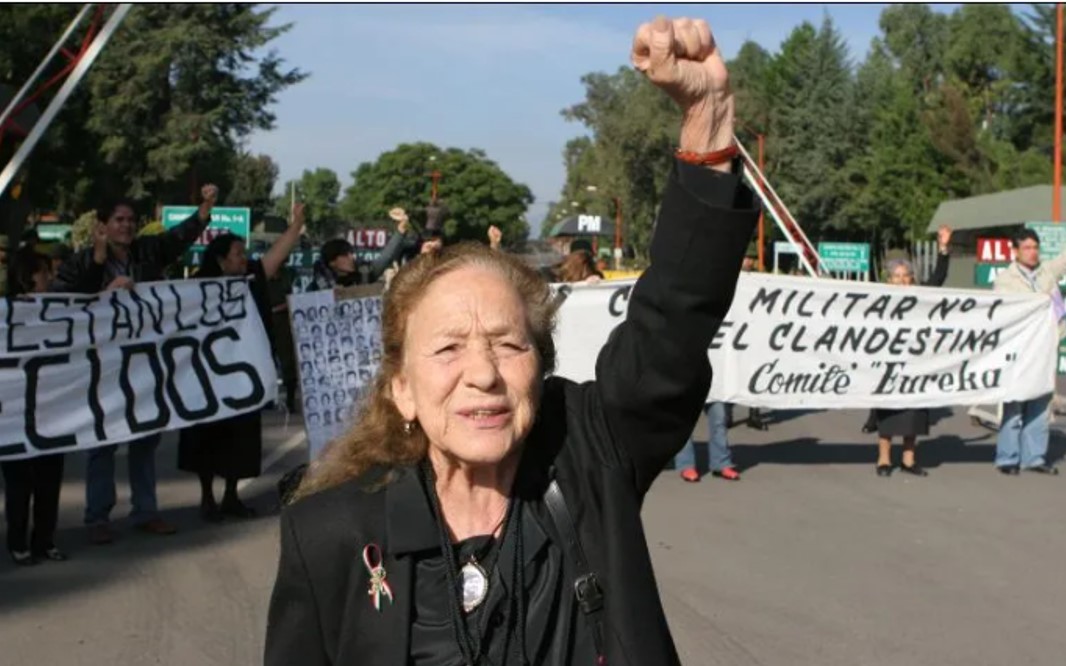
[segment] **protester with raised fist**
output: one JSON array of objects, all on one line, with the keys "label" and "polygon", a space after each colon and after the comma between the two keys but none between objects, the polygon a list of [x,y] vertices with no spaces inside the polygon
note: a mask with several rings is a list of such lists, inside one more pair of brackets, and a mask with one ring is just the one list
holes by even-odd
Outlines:
[{"label": "protester with raised fist", "polygon": [[[902,454],[899,468],[901,472],[920,477],[928,476],[928,472],[916,462],[917,437],[929,434],[929,409],[874,409],[871,418],[877,423],[878,437],[878,458],[876,468],[877,476],[889,477],[893,470],[891,458],[891,442],[893,437],[902,437]],[[950,227],[944,226],[938,230],[938,258],[932,277],[921,286],[942,286],[947,277],[950,258],[950,242],[952,234]],[[912,264],[905,260],[896,260],[888,263],[888,283],[900,286],[912,286],[917,283]]]},{"label": "protester with raised fist", "polygon": [[269,615],[265,656],[267,666],[350,664],[578,665],[607,664],[671,665],[679,663],[659,597],[640,518],[641,501],[655,478],[691,434],[712,379],[706,350],[731,305],[742,258],[759,214],[752,193],[742,182],[733,141],[733,102],[725,66],[705,21],[658,19],[639,28],[632,59],[651,81],[677,100],[684,118],[678,155],[670,171],[651,248],[651,265],[632,288],[627,317],[600,352],[596,381],[579,384],[554,376],[553,299],[548,286],[534,269],[517,258],[476,243],[459,244],[407,264],[396,276],[384,304],[382,368],[357,422],[316,460],[281,520],[281,557]]},{"label": "protester with raised fist", "polygon": [[[200,517],[209,522],[218,522],[225,516],[240,518],[253,517],[256,512],[240,500],[237,489],[238,480],[260,476],[261,468],[262,436],[261,410],[257,410],[223,419],[195,425],[182,430],[179,444],[178,469],[198,474],[201,485]],[[290,253],[299,241],[305,225],[304,205],[297,203],[290,224],[259,261],[247,259],[245,239],[232,234],[223,234],[212,240],[205,250],[197,278],[209,278],[251,276],[250,288],[268,338],[273,343],[269,282],[284,266]],[[213,486],[215,476],[223,478],[225,485],[221,504],[216,502]]]},{"label": "protester with raised fist", "polygon": [[358,268],[352,245],[346,240],[337,238],[326,241],[321,247],[319,260],[315,262],[310,291],[327,290],[336,287],[347,287],[362,284],[372,284],[382,278],[387,270],[403,253],[417,242],[416,237],[411,231],[409,222],[405,214],[397,221],[397,231],[392,234],[377,259],[369,265],[366,277]]},{"label": "protester with raised fist", "polygon": [[[219,189],[210,183],[201,189],[202,201],[197,210],[185,221],[159,235],[137,237],[136,205],[126,200],[107,203],[96,209],[98,223],[94,230],[93,245],[78,252],[62,265],[51,288],[53,292],[97,293],[108,289],[131,288],[135,283],[164,280],[167,268],[179,260],[210,224],[212,210],[218,200]],[[175,533],[177,529],[159,516],[156,493],[155,452],[161,437],[156,434],[128,442],[128,466],[132,508],[131,519],[138,530],[151,534],[168,535]],[[93,448],[87,453],[85,522],[89,529],[89,542],[99,545],[111,543],[115,536],[110,524],[110,514],[116,502],[114,474],[115,445]]]},{"label": "protester with raised fist", "polygon": [[[13,562],[21,566],[35,565],[42,561],[64,561],[68,557],[54,544],[54,535],[57,524],[60,493],[64,469],[64,454],[53,454],[22,460],[6,461],[0,464],[5,484],[5,514],[7,525],[6,545]],[[13,295],[18,295],[47,292],[53,275],[51,259],[28,246],[15,252],[12,267],[13,281],[10,286]]]}]

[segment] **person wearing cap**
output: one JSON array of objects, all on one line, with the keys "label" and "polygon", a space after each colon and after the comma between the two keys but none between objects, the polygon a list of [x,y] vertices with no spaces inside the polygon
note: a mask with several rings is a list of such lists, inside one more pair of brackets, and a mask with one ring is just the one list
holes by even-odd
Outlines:
[{"label": "person wearing cap", "polygon": [[328,290],[338,286],[345,287],[373,283],[380,279],[391,264],[398,259],[412,239],[408,237],[409,223],[405,218],[397,221],[397,232],[392,235],[378,258],[370,264],[368,273],[364,276],[358,269],[352,245],[344,239],[331,239],[322,245],[319,260],[314,263],[312,281],[308,291]]}]

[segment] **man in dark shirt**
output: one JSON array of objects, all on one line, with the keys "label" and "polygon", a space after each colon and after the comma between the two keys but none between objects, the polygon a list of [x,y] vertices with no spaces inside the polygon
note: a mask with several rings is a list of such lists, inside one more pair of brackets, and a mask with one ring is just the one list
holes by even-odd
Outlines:
[{"label": "man in dark shirt", "polygon": [[[135,209],[131,202],[119,201],[100,207],[97,212],[99,222],[94,230],[94,245],[76,253],[62,265],[51,288],[53,292],[97,293],[111,289],[132,288],[135,283],[164,280],[165,269],[179,260],[210,223],[212,209],[218,197],[218,187],[207,184],[202,190],[203,200],[196,213],[179,225],[157,236],[137,237]],[[175,533],[176,528],[162,519],[158,514],[156,491],[155,453],[162,436],[156,434],[128,441],[128,467],[132,507],[131,518],[137,529],[150,534],[167,535]],[[110,514],[117,500],[114,475],[116,445],[91,448],[86,471],[86,508],[84,520],[89,530],[89,542],[99,545],[113,542],[115,535],[110,526]]]}]

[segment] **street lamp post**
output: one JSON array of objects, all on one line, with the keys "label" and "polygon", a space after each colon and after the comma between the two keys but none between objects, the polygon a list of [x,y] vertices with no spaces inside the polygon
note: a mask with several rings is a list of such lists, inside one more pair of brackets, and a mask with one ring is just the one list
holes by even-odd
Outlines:
[{"label": "street lamp post", "polygon": [[[615,270],[620,270],[621,266],[622,252],[622,205],[620,197],[608,195],[615,205],[615,223],[614,246],[614,266]],[[594,193],[598,191],[597,185],[588,185],[585,189],[589,192]]]}]

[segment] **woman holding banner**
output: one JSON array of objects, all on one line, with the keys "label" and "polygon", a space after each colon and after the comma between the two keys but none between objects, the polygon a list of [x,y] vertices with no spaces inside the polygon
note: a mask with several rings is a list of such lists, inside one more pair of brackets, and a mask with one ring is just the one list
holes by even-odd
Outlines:
[{"label": "woman holding banner", "polygon": [[627,317],[600,352],[596,381],[579,384],[552,375],[556,352],[552,336],[556,307],[544,278],[520,259],[476,243],[459,244],[409,262],[398,272],[384,301],[382,366],[359,421],[311,465],[294,501],[282,512],[280,562],[269,614],[265,659],[266,666],[485,664],[569,666],[610,663],[667,666],[679,663],[659,597],[640,518],[642,500],[667,461],[680,450],[693,428],[712,381],[706,349],[730,307],[744,253],[759,213],[752,193],[743,183],[733,141],[733,100],[724,63],[704,21],[658,19],[640,27],[633,45],[633,63],[682,107],[680,148],[665,186],[649,266],[631,290]]},{"label": "woman holding banner", "polygon": [[[902,454],[900,470],[911,475],[923,477],[928,475],[927,471],[916,463],[917,436],[929,435],[929,409],[906,409],[900,410],[878,409],[870,416],[876,419],[878,434],[878,458],[876,470],[878,476],[887,477],[891,475],[893,468],[891,461],[891,442],[893,437],[902,437]],[[938,258],[932,277],[921,286],[940,287],[946,281],[949,265],[951,228],[943,225],[938,231]],[[899,259],[889,262],[887,269],[890,284],[901,286],[913,286],[916,282],[913,267],[908,260]]]},{"label": "woman holding banner", "polygon": [[[64,470],[64,454],[54,454],[0,463],[5,484],[5,512],[7,524],[6,546],[14,564],[22,566],[36,565],[42,560],[63,561],[68,557],[54,545],[54,534],[57,524],[60,492]],[[9,285],[11,295],[18,295],[47,292],[53,276],[51,257],[38,253],[32,246],[18,250],[14,255],[12,269],[12,281]],[[32,535],[30,531],[31,503],[33,516]]]},{"label": "woman holding banner", "polygon": [[[239,479],[257,477],[260,473],[262,444],[261,410],[256,411],[187,428],[181,432],[178,459],[179,469],[197,474],[200,478],[202,495],[200,508],[202,519],[217,523],[225,516],[252,517],[256,512],[240,500],[236,491]],[[250,288],[269,340],[273,345],[268,281],[281,270],[299,240],[304,224],[304,204],[297,204],[294,209],[294,217],[287,230],[258,261],[247,259],[244,238],[231,234],[218,235],[206,248],[197,278],[251,276]],[[216,503],[213,490],[215,476],[225,479],[225,489],[221,504]]]}]

